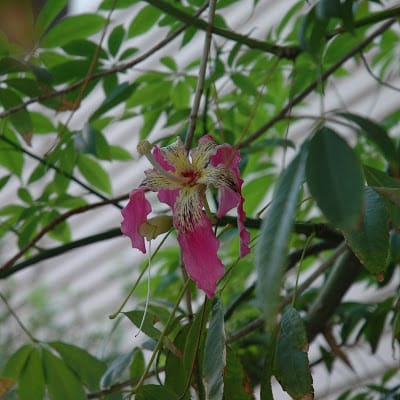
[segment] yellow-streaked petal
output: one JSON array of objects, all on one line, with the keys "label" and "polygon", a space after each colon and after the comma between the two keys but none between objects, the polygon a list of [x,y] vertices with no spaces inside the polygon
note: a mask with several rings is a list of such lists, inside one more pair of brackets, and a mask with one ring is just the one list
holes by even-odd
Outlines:
[{"label": "yellow-streaked petal", "polygon": [[[146,178],[142,184],[142,185],[153,191],[158,191],[161,189],[178,189],[181,187],[180,183],[176,180],[170,178],[166,175],[159,172],[155,170],[147,170],[145,172]],[[173,176],[171,173],[171,177]]]},{"label": "yellow-streaked petal", "polygon": [[191,187],[185,188],[181,190],[175,204],[174,214],[177,225],[178,230],[184,231],[193,230],[196,225],[201,221],[202,215],[202,209],[201,194],[198,186],[196,187]]},{"label": "yellow-streaked petal", "polygon": [[186,170],[191,168],[191,165],[188,159],[186,150],[180,138],[178,137],[175,143],[165,147],[161,148],[162,153],[169,163],[175,167],[176,171],[181,171]]},{"label": "yellow-streaked petal", "polygon": [[191,155],[192,163],[193,167],[198,170],[205,168],[208,164],[210,160],[211,155],[215,153],[217,145],[214,141],[210,139],[211,140],[206,140],[201,143],[195,148],[191,151]]},{"label": "yellow-streaked petal", "polygon": [[234,173],[229,169],[221,165],[214,167],[208,167],[203,170],[200,177],[197,182],[206,185],[211,185],[217,188],[228,188],[236,192],[238,191],[238,184],[237,179]]}]

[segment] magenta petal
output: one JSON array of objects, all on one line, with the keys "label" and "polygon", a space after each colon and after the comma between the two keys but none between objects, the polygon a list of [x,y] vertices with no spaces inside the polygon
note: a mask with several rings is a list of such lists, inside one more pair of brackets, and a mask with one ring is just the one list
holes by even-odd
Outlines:
[{"label": "magenta petal", "polygon": [[203,290],[209,298],[213,298],[215,294],[217,282],[224,275],[224,267],[217,254],[219,246],[219,241],[214,234],[210,220],[204,215],[198,226],[193,231],[179,232],[178,241],[182,250],[183,261],[190,278],[196,282],[199,289]]},{"label": "magenta petal", "polygon": [[138,189],[134,189],[130,194],[128,203],[121,212],[123,219],[121,226],[122,233],[130,238],[132,243],[132,247],[138,249],[144,253],[146,253],[144,238],[139,234],[139,228],[143,223],[147,221],[147,216],[151,211],[151,206],[149,202],[145,197],[144,193],[145,189],[143,187]]},{"label": "magenta petal", "polygon": [[238,192],[235,192],[228,188],[220,188],[219,193],[219,208],[217,212],[217,217],[219,218],[223,216],[235,206],[237,209],[237,221],[240,238],[240,256],[243,257],[250,252],[249,244],[250,238],[249,232],[245,229],[244,222],[246,216],[243,207],[244,199],[241,194],[241,189],[243,182],[238,168],[238,164],[240,160],[240,156],[239,151],[226,144],[223,145],[219,146],[217,151],[211,158],[211,164],[214,166],[223,165],[231,170],[236,176],[238,183]]}]

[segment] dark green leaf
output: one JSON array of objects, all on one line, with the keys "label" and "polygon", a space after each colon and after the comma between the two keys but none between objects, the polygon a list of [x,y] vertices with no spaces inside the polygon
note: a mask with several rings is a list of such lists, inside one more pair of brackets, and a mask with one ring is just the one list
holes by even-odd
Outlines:
[{"label": "dark green leaf", "polygon": [[309,154],[307,161],[306,170],[307,182],[311,193],[315,199],[319,207],[328,219],[336,226],[342,229],[350,229],[360,222],[362,214],[363,208],[364,185],[362,172],[360,164],[354,152],[343,139],[338,136],[333,130],[323,127],[315,134],[310,143]]},{"label": "dark green leaf", "polygon": [[60,47],[76,39],[87,38],[87,37],[96,33],[106,26],[106,22],[105,18],[97,14],[80,14],[66,17],[55,25],[49,32],[44,35],[41,41],[41,45],[44,47]]},{"label": "dark green leaf", "polygon": [[163,56],[160,60],[161,63],[168,68],[173,71],[177,71],[178,67],[175,61],[172,57],[166,56],[164,58]]},{"label": "dark green leaf", "polygon": [[81,384],[73,373],[62,360],[52,354],[49,350],[43,349],[42,352],[43,360],[43,364],[45,372],[45,377],[49,396],[51,400],[86,400],[87,398]]},{"label": "dark green leaf", "polygon": [[137,393],[135,398],[138,400],[179,400],[180,398],[179,396],[166,387],[164,386],[155,385],[149,384],[150,385],[145,385],[140,388]]},{"label": "dark green leaf", "polygon": [[86,39],[77,39],[70,42],[62,46],[63,49],[66,53],[77,56],[80,60],[83,56],[91,62],[97,53],[99,58],[108,59],[108,56],[102,47],[99,50],[98,43]]},{"label": "dark green leaf", "polygon": [[111,194],[111,182],[108,174],[98,162],[88,156],[81,154],[78,159],[77,165],[82,175],[84,176],[88,183],[101,190],[106,193]]},{"label": "dark green leaf", "polygon": [[159,320],[158,316],[149,310],[146,313],[143,323],[142,322],[144,311],[138,310],[132,311],[123,313],[138,327],[142,324],[141,331],[150,337],[156,340],[158,339],[161,333],[159,329],[155,328],[154,326]]},{"label": "dark green leaf", "polygon": [[[190,329],[190,325],[184,325],[178,333],[175,338],[173,343],[175,347],[180,353],[176,352],[168,351],[166,359],[166,364],[165,368],[166,374],[165,385],[178,394],[182,394],[184,390],[187,379],[187,370],[184,365],[183,360],[183,356],[184,348],[187,338],[188,333]],[[189,398],[189,394],[186,393],[184,398],[185,400]]]},{"label": "dark green leaf", "polygon": [[42,363],[41,348],[33,348],[25,365],[20,374],[18,381],[18,395],[20,400],[42,400],[45,395],[45,382],[44,373]]},{"label": "dark green leaf", "polygon": [[74,135],[74,147],[79,153],[94,154],[97,158],[105,160],[111,160],[111,152],[110,147],[108,143],[102,133],[94,128],[90,123],[86,123],[82,131],[78,132]]},{"label": "dark green leaf", "polygon": [[161,14],[157,8],[147,5],[140,10],[132,21],[130,26],[128,30],[128,37],[130,38],[141,35],[146,32],[154,26],[158,20]]},{"label": "dark green leaf", "polygon": [[366,138],[376,145],[388,162],[398,166],[400,161],[397,155],[395,144],[389,136],[385,128],[377,123],[367,118],[362,117],[358,115],[349,113],[340,113],[339,115],[353,122],[358,125],[361,129],[361,134],[365,135]]},{"label": "dark green leaf", "polygon": [[390,201],[395,205],[400,208],[400,188],[396,188],[380,187],[373,186],[372,188],[377,192]]},{"label": "dark green leaf", "polygon": [[108,47],[111,54],[111,55],[115,57],[119,50],[125,35],[125,30],[123,26],[124,25],[119,25],[114,28],[109,37],[108,42]]},{"label": "dark green leaf", "polygon": [[281,322],[281,327],[277,341],[275,360],[274,374],[282,386],[284,390],[288,392],[294,399],[313,398],[313,390],[312,379],[307,352],[308,344],[306,331],[302,320],[298,313],[294,308],[287,306],[283,312]]},{"label": "dark green leaf", "polygon": [[250,400],[254,399],[251,386],[249,382],[242,364],[238,356],[234,350],[228,346],[226,349],[226,367],[224,373],[224,389],[223,400],[229,400],[233,399],[238,400]]},{"label": "dark green leaf", "polygon": [[258,303],[262,311],[267,323],[270,327],[274,325],[279,302],[279,296],[282,278],[286,262],[286,258],[290,235],[293,223],[299,195],[303,181],[305,164],[308,152],[306,146],[303,146],[299,153],[286,169],[279,179],[273,197],[272,202],[262,223],[259,240],[256,250],[257,286],[256,290],[257,292]]},{"label": "dark green leaf", "polygon": [[339,0],[321,0],[317,3],[316,8],[316,12],[319,18],[323,18],[327,19],[332,18],[340,18],[341,14],[341,1]]},{"label": "dark green leaf", "polygon": [[21,372],[25,366],[28,360],[31,353],[35,348],[31,345],[24,345],[17,350],[8,360],[2,371],[2,376],[10,378],[17,380],[20,376]]},{"label": "dark green leaf", "polygon": [[238,73],[234,73],[230,76],[235,85],[244,93],[249,94],[247,95],[257,96],[258,92],[252,80],[246,76],[242,74]]},{"label": "dark green leaf", "polygon": [[369,186],[374,187],[378,187],[395,188],[400,189],[400,182],[392,177],[388,175],[388,173],[379,170],[365,165],[363,167],[366,180]]},{"label": "dark green leaf", "polygon": [[135,84],[130,84],[127,82],[123,82],[116,87],[108,94],[106,98],[99,107],[92,115],[89,119],[92,121],[98,118],[108,111],[128,98],[132,93],[136,86]]},{"label": "dark green leaf", "polygon": [[29,70],[29,65],[15,58],[11,57],[4,57],[0,58],[0,75],[5,75],[12,72],[21,72]]},{"label": "dark green leaf", "polygon": [[371,188],[366,188],[365,195],[366,199],[365,204],[365,211],[361,224],[353,229],[347,229],[343,231],[345,237],[351,248],[368,271],[375,274],[383,272],[386,268],[389,252],[389,216],[383,198]]},{"label": "dark green leaf", "polygon": [[226,360],[225,338],[224,321],[224,313],[221,303],[218,299],[214,305],[212,311],[205,346],[203,372],[207,396],[207,399],[212,400],[218,400],[222,398],[224,387],[224,383],[223,379]]},{"label": "dark green leaf", "polygon": [[68,0],[60,0],[58,1],[49,1],[45,2],[43,7],[40,12],[37,18],[35,28],[35,35],[38,39],[47,29],[56,18],[67,5]]},{"label": "dark green leaf", "polygon": [[62,358],[65,363],[79,378],[89,389],[94,391],[98,389],[100,380],[106,369],[106,364],[99,360],[83,349],[70,344],[57,341],[49,343],[52,348],[55,349]]},{"label": "dark green leaf", "polygon": [[11,175],[6,175],[1,178],[0,179],[0,190],[5,186],[6,186],[11,177]]},{"label": "dark green leaf", "polygon": [[115,359],[114,359],[101,378],[100,383],[101,388],[107,388],[124,380],[124,372],[127,371],[131,363],[134,352],[132,351],[128,353],[121,355]]}]

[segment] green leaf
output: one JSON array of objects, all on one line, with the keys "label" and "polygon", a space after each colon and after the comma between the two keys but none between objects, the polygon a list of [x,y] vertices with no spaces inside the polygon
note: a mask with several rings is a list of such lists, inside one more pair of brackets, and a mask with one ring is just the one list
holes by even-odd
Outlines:
[{"label": "green leaf", "polygon": [[[167,352],[165,370],[166,375],[165,382],[165,386],[169,388],[178,394],[182,394],[184,390],[187,379],[187,370],[184,365],[183,360],[183,354],[184,348],[191,325],[187,324],[182,327],[176,336],[173,343],[178,352],[174,352],[170,351]],[[184,399],[189,399],[189,395],[187,392],[183,398]]]},{"label": "green leaf", "polygon": [[377,187],[376,187],[374,186],[371,188],[373,189],[384,197],[390,201],[399,208],[400,208],[400,188]]},{"label": "green leaf", "polygon": [[49,1],[45,2],[37,18],[35,26],[35,37],[38,38],[46,31],[51,24],[67,5],[68,0],[60,0],[58,1]]},{"label": "green leaf", "polygon": [[178,67],[175,61],[172,57],[166,56],[164,58],[163,56],[160,60],[161,63],[172,71],[177,71]]},{"label": "green leaf", "polygon": [[258,96],[258,92],[254,84],[253,80],[242,74],[238,73],[234,73],[230,76],[235,85],[244,93],[254,96]]},{"label": "green leaf", "polygon": [[94,128],[90,123],[86,123],[83,129],[75,134],[73,139],[74,143],[74,147],[78,153],[94,154],[97,158],[105,160],[111,160],[111,154],[110,147],[107,141],[101,132]]},{"label": "green leaf", "polygon": [[115,57],[119,50],[125,35],[125,30],[123,26],[124,25],[119,25],[114,28],[109,37],[108,42],[108,48],[112,56]]},{"label": "green leaf", "polygon": [[54,342],[50,342],[49,345],[58,352],[67,366],[72,370],[89,389],[94,391],[98,389],[100,380],[107,368],[104,362],[100,361],[85,350],[76,346],[58,341]]},{"label": "green leaf", "polygon": [[226,365],[224,373],[224,388],[223,399],[226,400],[234,399],[237,400],[250,400],[254,399],[253,394],[246,375],[242,364],[237,354],[231,347],[227,346],[226,351]]},{"label": "green leaf", "polygon": [[315,199],[319,207],[328,219],[336,226],[342,229],[350,229],[360,222],[363,208],[364,185],[361,167],[356,155],[346,142],[341,138],[331,129],[324,127],[315,133],[310,143],[309,152],[306,167],[307,182],[311,193]]},{"label": "green leaf", "polygon": [[20,374],[18,381],[18,395],[20,400],[42,400],[45,395],[45,382],[44,373],[42,363],[41,348],[33,348],[25,365]]},{"label": "green leaf", "polygon": [[277,341],[274,370],[274,374],[282,386],[283,389],[289,393],[289,395],[295,399],[309,398],[313,398],[313,392],[312,377],[309,365],[308,356],[306,350],[308,347],[307,334],[302,319],[296,310],[290,306],[286,306],[283,312],[281,322],[281,327]]},{"label": "green leaf", "polygon": [[369,140],[380,150],[382,154],[388,162],[396,166],[399,166],[399,161],[396,150],[395,144],[389,136],[385,128],[373,121],[367,118],[362,117],[358,115],[349,113],[339,113],[339,115],[353,122],[358,125],[361,129],[360,133],[362,134]]},{"label": "green leaf", "polygon": [[271,204],[261,226],[260,236],[258,242],[256,250],[257,285],[256,289],[258,304],[262,311],[267,323],[270,327],[274,325],[279,302],[279,296],[282,278],[284,271],[288,246],[301,186],[303,182],[305,164],[308,152],[306,146],[303,146],[298,154],[280,177],[275,190]]},{"label": "green leaf", "polygon": [[131,363],[134,352],[132,351],[121,355],[114,359],[101,378],[100,383],[101,388],[107,388],[117,383],[122,382],[124,378],[123,374],[128,368]]},{"label": "green leaf", "polygon": [[110,145],[110,151],[111,159],[114,160],[123,161],[127,161],[132,160],[132,156],[130,152],[122,147],[114,145]]},{"label": "green leaf", "polygon": [[132,360],[130,366],[130,377],[133,378],[138,377],[142,375],[145,369],[145,359],[143,353],[140,348],[134,348],[133,353]]},{"label": "green leaf", "polygon": [[60,358],[53,355],[50,351],[43,349],[42,351],[44,369],[45,371],[45,377],[49,396],[51,400],[86,400],[87,398],[81,384],[73,373]]},{"label": "green leaf", "polygon": [[321,0],[317,3],[316,8],[316,12],[319,18],[323,18],[327,19],[332,18],[340,18],[341,14],[341,1],[339,0]]},{"label": "green leaf", "polygon": [[138,328],[142,323],[141,331],[153,339],[157,340],[160,336],[161,333],[159,329],[155,328],[154,326],[159,320],[158,316],[149,310],[146,312],[145,317],[142,324],[144,311],[140,310],[136,310],[127,312],[124,313]]},{"label": "green leaf", "polygon": [[86,39],[87,37],[96,33],[106,26],[106,19],[98,14],[81,14],[67,17],[63,19],[59,22],[44,35],[41,41],[41,46],[47,48],[56,47],[60,47],[76,39]]},{"label": "green leaf", "polygon": [[9,181],[11,177],[11,175],[6,175],[0,178],[0,190],[4,187],[6,186]]},{"label": "green leaf", "polygon": [[383,272],[386,268],[389,254],[389,215],[385,205],[384,199],[371,188],[366,188],[365,193],[365,210],[361,225],[352,229],[347,229],[343,230],[344,235],[349,245],[361,262],[369,272],[376,274]]},{"label": "green leaf", "polygon": [[398,188],[400,188],[400,182],[392,177],[387,174],[389,173],[384,172],[372,167],[364,165],[363,167],[366,180],[369,186],[374,187]]},{"label": "green leaf", "polygon": [[159,18],[161,14],[157,8],[147,5],[140,10],[132,21],[129,27],[128,32],[128,38],[130,38],[141,35],[141,34],[145,33],[155,25]]},{"label": "green leaf", "polygon": [[131,95],[133,91],[136,87],[136,84],[130,84],[127,82],[123,82],[116,87],[110,92],[96,111],[92,115],[90,118],[90,122],[98,118],[114,107],[127,99]]},{"label": "green leaf", "polygon": [[31,353],[35,348],[31,345],[24,345],[17,350],[8,360],[2,371],[2,376],[18,380],[19,377],[28,360]]},{"label": "green leaf", "polygon": [[108,194],[111,194],[112,191],[111,186],[111,182],[108,174],[98,162],[88,156],[81,154],[78,159],[77,164],[80,172],[84,176],[88,183]]},{"label": "green leaf", "polygon": [[178,400],[181,398],[169,389],[167,387],[153,384],[143,385],[138,391],[136,395],[135,399],[140,400]]},{"label": "green leaf", "polygon": [[223,379],[226,362],[225,336],[224,323],[224,314],[221,302],[217,300],[214,305],[212,311],[205,345],[204,358],[203,373],[206,387],[207,399],[212,400],[218,400],[222,398],[224,387],[224,383]]},{"label": "green leaf", "polygon": [[190,88],[185,82],[181,81],[180,81],[176,83],[176,84],[171,90],[170,97],[171,95],[171,100],[173,104],[177,110],[189,108],[190,104],[190,100],[191,92]]},{"label": "green leaf", "polygon": [[[30,115],[25,107],[14,113],[12,113],[9,117],[12,123],[15,128],[21,135],[24,139],[27,144],[30,144],[30,138],[32,134],[33,129],[31,120]],[[14,90],[4,88],[0,88],[0,103],[4,106],[5,110],[10,109],[14,107],[22,104],[22,100],[18,94]]]}]

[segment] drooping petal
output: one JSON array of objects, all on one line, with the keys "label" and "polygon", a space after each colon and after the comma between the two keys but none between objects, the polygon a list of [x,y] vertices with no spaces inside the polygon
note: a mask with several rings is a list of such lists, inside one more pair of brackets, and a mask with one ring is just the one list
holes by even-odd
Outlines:
[{"label": "drooping petal", "polygon": [[250,252],[249,244],[250,238],[249,232],[245,229],[244,222],[246,216],[243,207],[244,199],[241,193],[241,188],[243,183],[238,166],[240,159],[239,151],[233,148],[229,144],[219,145],[215,154],[212,156],[210,161],[212,166],[220,166],[222,165],[230,170],[236,176],[237,184],[237,190],[235,191],[228,187],[220,187],[219,194],[219,208],[217,212],[217,217],[222,217],[235,206],[237,209],[237,221],[240,238],[240,256],[243,257]]},{"label": "drooping petal", "polygon": [[209,298],[213,298],[215,294],[217,282],[224,275],[224,267],[217,254],[219,246],[219,241],[216,237],[213,231],[212,225],[209,219],[203,214],[201,220],[193,230],[183,232],[179,231],[178,240],[182,250],[182,255],[184,264],[190,278],[195,281],[199,289],[203,290]]},{"label": "drooping petal", "polygon": [[138,249],[144,253],[146,253],[144,238],[139,231],[141,225],[147,221],[147,216],[151,211],[151,206],[148,200],[144,196],[145,188],[139,188],[133,190],[130,194],[129,201],[121,212],[123,219],[121,226],[122,233],[130,238],[132,243],[132,247]]}]

